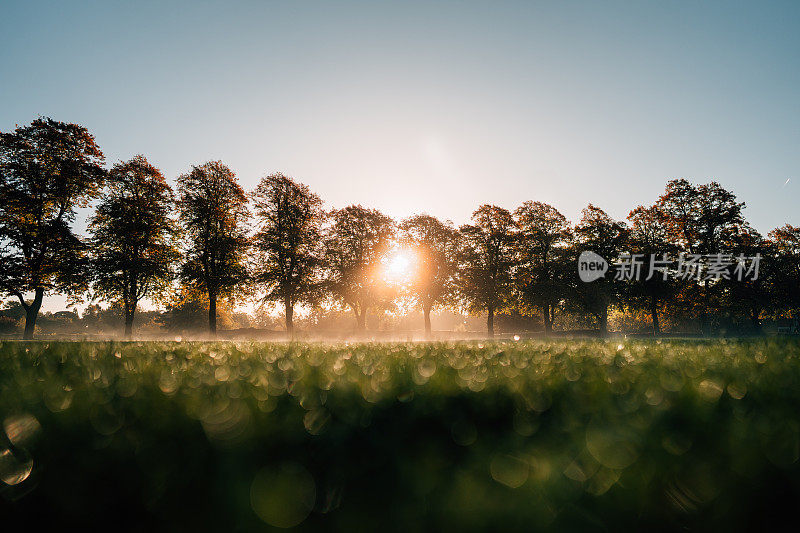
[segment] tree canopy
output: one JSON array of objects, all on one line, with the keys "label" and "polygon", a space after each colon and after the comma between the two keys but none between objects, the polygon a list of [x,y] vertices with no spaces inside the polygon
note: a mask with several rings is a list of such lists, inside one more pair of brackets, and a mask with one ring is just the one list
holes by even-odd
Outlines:
[{"label": "tree canopy", "polygon": [[[615,221],[603,210],[590,203],[582,212],[581,219],[574,229],[577,249],[574,256],[583,251],[592,251],[609,260],[619,257],[627,248],[627,242],[629,230],[623,222]],[[611,277],[604,277],[589,283],[575,282],[574,287],[575,301],[586,311],[595,317],[601,335],[607,334],[608,328],[608,308],[619,296],[623,284]]]},{"label": "tree canopy", "polygon": [[281,302],[284,306],[286,329],[290,335],[293,331],[294,306],[299,303],[314,303],[318,298],[320,290],[319,271],[322,262],[321,233],[325,216],[322,206],[322,200],[305,185],[296,182],[280,173],[275,173],[263,178],[252,195],[257,231],[252,240],[254,252],[253,280],[265,289],[264,301]]},{"label": "tree canopy", "polygon": [[572,237],[572,230],[569,221],[555,208],[545,203],[525,201],[514,213],[518,236],[516,242],[517,263],[514,276],[516,286],[524,306],[539,310],[542,315],[545,333],[551,333],[555,310],[564,298],[568,284],[567,280],[571,270],[565,267],[570,249]]},{"label": "tree canopy", "polygon": [[246,257],[249,241],[246,230],[246,223],[249,216],[247,196],[236,180],[235,174],[219,160],[192,167],[190,172],[178,177],[180,219],[183,225],[185,248],[181,276],[185,283],[206,293],[209,303],[209,334],[216,335],[217,308],[217,298],[231,296],[243,291],[248,278],[247,261]]},{"label": "tree canopy", "polygon": [[[105,180],[104,158],[92,135],[82,126],[60,122],[47,118],[38,118],[29,125],[17,127],[13,132],[0,133],[0,266],[0,289],[5,294],[17,297],[26,311],[24,338],[31,339],[44,294],[53,292],[79,294],[85,291],[89,277],[86,258],[86,246],[74,232],[72,226],[77,208],[88,206],[91,200],[98,196]],[[33,292],[33,301],[28,301],[25,296]]]},{"label": "tree canopy", "polygon": [[325,286],[334,299],[343,304],[352,311],[356,319],[357,330],[363,332],[366,327],[366,317],[369,309],[380,307],[386,304],[386,288],[380,277],[381,258],[390,248],[395,231],[395,225],[393,220],[379,211],[355,205],[330,212],[331,223],[325,233],[325,259],[326,277]]},{"label": "tree canopy", "polygon": [[[788,224],[763,236],[744,219],[745,203],[717,182],[700,184],[673,178],[653,204],[638,206],[629,213],[626,225],[590,202],[574,226],[553,205],[526,200],[512,212],[498,205],[481,205],[461,228],[423,213],[397,223],[382,212],[355,204],[325,213],[322,199],[304,184],[278,172],[266,175],[248,195],[231,169],[218,160],[195,166],[177,178],[177,201],[163,174],[141,154],[105,170],[103,154],[85,127],[43,118],[0,135],[0,297],[15,298],[14,306],[0,316],[3,330],[20,327],[20,312],[24,319],[24,338],[32,338],[45,294],[66,293],[74,304],[86,294],[112,305],[109,315],[123,318],[126,335],[130,335],[140,302],[171,303],[172,308],[207,309],[210,334],[216,334],[219,301],[231,314],[243,297],[261,304],[261,313],[274,313],[275,304],[282,305],[287,333],[294,334],[295,322],[341,320],[341,310],[353,312],[357,331],[365,331],[369,312],[382,321],[400,320],[406,300],[423,314],[425,335],[431,336],[431,313],[445,309],[485,316],[488,335],[513,323],[553,331],[558,316],[558,328],[594,328],[603,334],[629,316],[658,334],[665,328],[696,328],[705,333],[725,332],[746,322],[750,331],[759,331],[763,318],[798,322],[800,312],[800,228]],[[590,282],[575,269],[579,255],[590,250],[600,256],[603,272]],[[94,208],[88,219],[89,240],[74,230],[77,215]],[[249,206],[255,215],[251,229]]]},{"label": "tree canopy", "polygon": [[125,317],[125,335],[130,337],[137,305],[145,297],[157,298],[168,292],[173,273],[173,266],[180,256],[176,243],[178,229],[176,223],[170,216],[174,206],[173,194],[160,171],[149,163],[144,156],[139,155],[127,161],[118,163],[110,170],[107,191],[89,223],[91,238],[93,285],[95,295],[108,301],[122,301]]},{"label": "tree canopy", "polygon": [[431,336],[431,326],[430,313],[435,305],[450,302],[455,294],[455,279],[458,263],[459,232],[450,222],[443,222],[433,216],[422,214],[407,218],[400,224],[401,236],[401,244],[409,248],[413,254],[416,262],[416,271],[411,281],[410,290],[423,311],[426,338]]},{"label": "tree canopy", "polygon": [[496,312],[507,309],[511,304],[515,240],[515,223],[510,212],[502,207],[486,204],[479,207],[472,215],[472,223],[460,227],[461,239],[458,281],[459,291],[469,310],[473,312],[485,311],[487,315],[487,329],[489,336],[494,336],[494,317]]}]

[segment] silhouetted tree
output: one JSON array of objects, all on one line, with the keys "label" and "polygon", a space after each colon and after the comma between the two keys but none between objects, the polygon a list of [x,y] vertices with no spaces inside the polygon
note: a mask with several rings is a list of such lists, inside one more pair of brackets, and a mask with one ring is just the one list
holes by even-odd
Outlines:
[{"label": "silhouetted tree", "polygon": [[[659,210],[662,223],[672,237],[672,241],[682,253],[698,255],[724,253],[733,236],[741,232],[745,224],[741,211],[746,205],[742,202],[737,202],[734,194],[721,187],[717,182],[695,186],[683,178],[669,181],[664,192],[654,206]],[[702,330],[707,332],[709,311],[713,306],[709,281],[691,281],[683,284],[684,298],[696,308]],[[696,298],[691,295],[696,292],[700,292]]]},{"label": "silhouetted tree", "polygon": [[[610,263],[618,259],[621,254],[626,251],[626,247],[629,230],[625,224],[614,220],[603,210],[590,203],[582,212],[581,220],[575,227],[576,244],[575,257],[582,251],[593,251]],[[582,282],[577,278],[577,274],[573,274],[574,284],[574,291],[580,307],[595,317],[602,337],[608,333],[608,306],[618,300],[623,284],[614,278],[609,272],[603,277],[591,282]]]},{"label": "silhouetted tree", "polygon": [[[776,268],[778,264],[773,243],[766,239],[754,229],[746,227],[739,233],[732,236],[723,257],[730,262],[726,275],[715,281],[715,287],[721,294],[722,302],[729,312],[744,314],[750,323],[750,329],[754,332],[760,332],[762,315],[777,308],[780,295],[777,291],[777,282],[780,275]],[[758,275],[753,272],[748,275],[744,275],[756,255],[760,256]],[[736,262],[740,256],[744,262],[740,265],[744,273],[736,273]]]},{"label": "silhouetted tree", "polygon": [[551,332],[556,308],[565,297],[567,290],[567,272],[574,268],[569,251],[572,235],[570,223],[559,211],[546,203],[527,201],[513,212],[518,232],[516,251],[518,265],[515,270],[514,281],[522,302],[522,307],[536,309],[542,314],[545,336]]},{"label": "silhouetted tree", "polygon": [[246,265],[246,254],[248,243],[245,227],[249,214],[247,208],[247,197],[237,181],[234,173],[219,160],[196,166],[188,173],[181,175],[178,179],[180,198],[178,203],[187,245],[181,276],[186,283],[206,293],[209,303],[208,318],[210,335],[216,335],[217,308],[217,298],[230,296],[242,291],[248,276]]},{"label": "silhouetted tree", "polygon": [[787,224],[774,230],[768,235],[773,254],[772,258],[775,263],[774,269],[776,276],[774,289],[779,297],[777,303],[780,309],[788,313],[790,317],[796,319],[800,318],[800,227]]},{"label": "silhouetted tree", "polygon": [[630,254],[641,256],[640,278],[631,280],[626,285],[626,295],[629,303],[636,307],[647,310],[651,316],[653,335],[661,334],[659,306],[673,297],[677,290],[672,261],[677,248],[671,239],[668,228],[662,222],[662,214],[656,206],[639,206],[629,213],[628,218],[631,224],[629,242]]},{"label": "silhouetted tree", "polygon": [[425,332],[427,338],[431,337],[431,326],[430,313],[434,306],[446,302],[454,293],[458,254],[458,232],[449,221],[444,223],[431,215],[421,214],[406,219],[399,225],[402,232],[401,243],[412,250],[416,259],[416,271],[410,285],[410,290],[423,311]]},{"label": "silhouetted tree", "polygon": [[716,182],[696,186],[683,179],[669,181],[664,192],[655,205],[662,216],[662,222],[675,238],[678,243],[689,253],[702,254],[710,254],[724,251],[724,244],[730,241],[731,236],[738,233],[745,222],[741,212],[745,206],[744,202],[737,202],[735,194],[723,188]]},{"label": "silhouetted tree", "polygon": [[170,217],[174,206],[172,191],[160,171],[149,163],[144,156],[138,155],[128,161],[117,163],[110,172],[107,192],[89,223],[92,251],[93,288],[97,296],[110,301],[122,301],[124,312],[125,335],[130,338],[138,303],[145,297],[159,297],[167,290],[173,273],[172,268],[180,256],[175,241],[178,227]]},{"label": "silhouetted tree", "polygon": [[332,222],[325,235],[325,262],[327,274],[325,285],[334,298],[348,307],[355,315],[358,331],[364,332],[366,326],[366,316],[369,309],[383,304],[385,289],[379,275],[381,257],[388,251],[394,232],[394,223],[391,218],[374,209],[365,208],[359,205],[352,205],[342,209],[331,211],[330,216]]},{"label": "silhouetted tree", "polygon": [[470,311],[475,312],[487,312],[487,331],[489,336],[494,336],[494,317],[496,312],[504,310],[510,306],[512,286],[512,270],[514,263],[515,224],[511,212],[498,206],[484,204],[472,214],[472,224],[464,225],[460,228],[461,238],[461,246],[459,258],[458,288]]},{"label": "silhouetted tree", "polygon": [[252,241],[256,255],[254,267],[254,281],[266,286],[265,301],[283,302],[287,334],[293,335],[293,324],[294,306],[299,302],[314,303],[318,294],[319,284],[318,275],[321,262],[321,230],[324,219],[321,199],[306,186],[278,173],[263,178],[252,195],[258,229]]},{"label": "silhouetted tree", "polygon": [[[0,133],[0,291],[18,298],[26,312],[24,338],[32,339],[38,314],[45,292],[68,292],[73,295],[85,292],[88,280],[84,245],[72,230],[76,208],[87,206],[99,193],[104,181],[103,156],[92,135],[82,126],[55,121],[49,118],[38,118],[28,126],[20,127],[9,133]],[[25,301],[25,294],[33,292],[33,301]]]}]

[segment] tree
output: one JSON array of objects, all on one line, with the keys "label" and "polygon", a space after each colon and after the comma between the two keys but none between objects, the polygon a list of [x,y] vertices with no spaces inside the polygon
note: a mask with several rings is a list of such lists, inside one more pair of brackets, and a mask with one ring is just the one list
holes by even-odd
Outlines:
[{"label": "tree", "polygon": [[457,266],[458,242],[458,232],[449,221],[443,222],[427,214],[420,214],[406,219],[399,225],[403,233],[401,243],[412,250],[416,259],[416,271],[410,285],[410,290],[423,311],[426,339],[431,337],[431,326],[430,313],[435,305],[443,303],[454,294],[454,285]]},{"label": "tree", "polygon": [[[723,188],[716,182],[696,186],[683,179],[677,179],[668,182],[664,193],[659,198],[655,205],[658,210],[662,224],[666,227],[673,243],[682,253],[702,255],[723,253],[730,245],[734,236],[742,232],[746,224],[741,211],[746,205],[742,202],[737,202],[735,194]],[[695,285],[684,286],[684,291],[690,295],[694,292],[700,292],[697,298],[690,297],[698,311],[701,330],[708,330],[707,317],[712,304],[710,287],[708,279]]]},{"label": "tree", "polygon": [[637,307],[648,310],[651,316],[653,334],[658,336],[661,332],[659,305],[673,297],[676,291],[676,283],[668,276],[672,265],[664,263],[674,255],[676,247],[671,240],[668,228],[662,222],[662,214],[656,206],[639,206],[630,212],[628,219],[631,223],[629,243],[631,254],[641,255],[642,263],[639,279],[632,280],[626,287],[629,300]]},{"label": "tree", "polygon": [[569,261],[568,252],[572,236],[570,222],[556,209],[546,203],[527,201],[513,212],[518,232],[516,251],[518,263],[514,278],[515,284],[523,302],[523,306],[540,310],[543,319],[545,335],[551,333],[555,310],[566,294],[566,271],[573,264]]},{"label": "tree", "polygon": [[[761,332],[761,315],[776,308],[779,294],[776,290],[782,273],[776,269],[779,265],[773,243],[762,236],[754,229],[747,226],[739,233],[733,236],[727,254],[722,255],[731,261],[726,277],[720,278],[715,284],[725,302],[725,307],[732,312],[740,311],[745,314],[750,323],[750,329],[754,332]],[[758,254],[759,269],[756,277],[754,270],[750,275],[739,275],[734,269],[739,257],[743,260],[740,266],[745,272]]]},{"label": "tree", "polygon": [[[44,295],[50,292],[79,294],[85,291],[88,279],[85,245],[72,231],[76,208],[88,206],[89,202],[98,196],[104,182],[103,155],[91,134],[82,126],[55,121],[49,118],[38,118],[28,126],[20,127],[9,133],[0,133],[0,291],[18,298],[26,313],[23,339],[31,339]],[[25,294],[33,293],[33,301],[25,301]]]},{"label": "tree", "polygon": [[735,194],[723,188],[716,182],[696,186],[683,179],[677,179],[668,182],[664,193],[659,198],[655,205],[661,220],[673,237],[673,241],[681,246],[686,252],[696,254],[709,254],[724,251],[724,244],[730,241],[731,236],[738,234],[745,223],[742,213],[745,203],[736,201]]},{"label": "tree", "polygon": [[170,216],[173,206],[173,193],[160,171],[151,165],[144,156],[138,155],[128,161],[116,164],[109,173],[108,190],[89,223],[92,248],[93,287],[97,295],[110,301],[121,301],[124,309],[125,336],[130,338],[138,302],[149,296],[157,297],[164,294],[172,277],[172,265],[180,258],[176,244],[177,228]]},{"label": "tree", "polygon": [[462,246],[460,250],[458,284],[460,293],[466,302],[469,310],[473,312],[487,312],[487,332],[490,337],[494,335],[494,316],[497,311],[502,311],[509,307],[512,287],[512,270],[514,262],[515,225],[511,212],[498,206],[483,204],[472,215],[473,223],[460,228]]},{"label": "tree", "polygon": [[774,250],[773,258],[776,263],[774,269],[776,273],[775,288],[779,308],[786,312],[794,319],[800,318],[800,227],[787,224],[772,231],[768,235],[770,247]]},{"label": "tree", "polygon": [[321,261],[320,243],[321,239],[321,229],[324,218],[321,199],[306,186],[298,183],[278,172],[263,178],[252,195],[256,218],[259,228],[252,241],[257,256],[255,261],[254,281],[265,285],[267,290],[264,300],[283,302],[287,333],[292,336],[294,307],[299,302],[313,303],[318,293],[319,284],[317,276]]},{"label": "tree", "polygon": [[191,171],[178,177],[180,198],[178,203],[187,245],[181,276],[184,282],[206,294],[209,302],[208,314],[209,334],[216,336],[217,310],[217,300],[221,297],[230,297],[242,291],[243,285],[248,279],[246,260],[248,240],[244,226],[249,215],[247,208],[247,197],[237,181],[234,173],[219,160],[192,167]]},{"label": "tree", "polygon": [[394,223],[391,218],[374,209],[365,208],[359,205],[352,205],[342,209],[331,211],[330,216],[332,223],[327,229],[324,241],[325,247],[325,265],[327,272],[326,286],[329,293],[346,306],[354,313],[358,331],[363,332],[366,328],[366,317],[368,310],[385,304],[385,288],[379,276],[381,257],[388,251],[394,232]]},{"label": "tree", "polygon": [[[623,223],[614,220],[604,211],[590,203],[582,212],[581,220],[574,230],[576,238],[577,253],[584,251],[592,251],[599,255],[609,262],[615,261],[626,249],[629,228]],[[608,332],[608,307],[618,299],[621,289],[621,283],[610,276],[605,276],[591,282],[575,281],[575,291],[580,307],[595,317],[599,328],[600,335],[605,336]],[[573,279],[578,279],[575,274]]]}]

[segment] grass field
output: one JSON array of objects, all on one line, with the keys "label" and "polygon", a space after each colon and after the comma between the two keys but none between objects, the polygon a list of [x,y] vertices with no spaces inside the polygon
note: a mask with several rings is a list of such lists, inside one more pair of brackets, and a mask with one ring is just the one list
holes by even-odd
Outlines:
[{"label": "grass field", "polygon": [[260,531],[274,526],[346,531],[399,530],[766,530],[793,516],[800,497],[800,342],[765,339],[740,341],[583,341],[407,344],[127,343],[6,342],[0,345],[0,521],[8,532],[39,524],[99,526],[121,530],[207,531]]}]

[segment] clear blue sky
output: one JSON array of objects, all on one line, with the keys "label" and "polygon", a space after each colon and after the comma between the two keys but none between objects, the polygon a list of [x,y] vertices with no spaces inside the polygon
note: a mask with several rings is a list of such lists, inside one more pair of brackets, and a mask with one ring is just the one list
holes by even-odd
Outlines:
[{"label": "clear blue sky", "polygon": [[435,2],[164,2],[4,2],[0,9],[0,131],[42,115],[83,124],[94,133],[110,164],[142,152],[171,180],[194,164],[217,158],[226,162],[249,190],[263,174],[280,170],[310,185],[331,207],[362,202],[399,218],[422,210],[461,224],[480,203],[496,203],[512,209],[528,198],[552,203],[573,221],[590,201],[623,219],[634,206],[654,201],[669,178],[682,177],[698,182],[717,180],[747,203],[747,216],[762,233],[788,222],[800,225],[800,2]]}]

